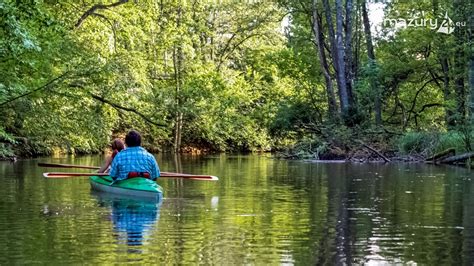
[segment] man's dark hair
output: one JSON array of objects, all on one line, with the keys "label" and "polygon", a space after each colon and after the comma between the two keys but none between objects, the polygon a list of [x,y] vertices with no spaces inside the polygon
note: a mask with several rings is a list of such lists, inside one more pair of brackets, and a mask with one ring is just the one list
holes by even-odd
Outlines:
[{"label": "man's dark hair", "polygon": [[125,140],[125,142],[128,147],[133,147],[140,146],[141,144],[141,136],[137,131],[133,130],[132,130],[126,135]]}]

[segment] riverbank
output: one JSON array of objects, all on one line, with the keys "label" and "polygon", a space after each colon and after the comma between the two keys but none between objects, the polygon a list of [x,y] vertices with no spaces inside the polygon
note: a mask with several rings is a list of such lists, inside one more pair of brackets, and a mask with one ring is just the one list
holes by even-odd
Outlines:
[{"label": "riverbank", "polygon": [[[308,160],[314,162],[355,162],[359,163],[378,162],[421,162],[432,161],[439,164],[444,159],[458,155],[467,154],[474,149],[474,133],[470,132],[470,136],[458,131],[442,132],[412,132],[401,135],[384,132],[377,133],[364,131],[358,132],[353,131],[348,134],[334,134],[329,137],[314,136],[310,138],[302,138],[291,145],[280,145],[264,152],[270,151],[277,158],[295,160]],[[98,154],[106,151],[106,147],[101,148],[87,149],[80,147],[50,147],[45,144],[22,139],[22,141],[0,142],[0,160],[6,160],[15,161],[19,158],[29,158],[54,154]],[[223,152],[199,145],[187,145],[181,149],[181,153],[204,154]],[[144,145],[151,152],[163,152],[169,148]],[[458,159],[448,163],[468,164],[469,157]],[[445,155],[439,156],[436,155],[448,151]],[[246,150],[239,150],[235,152],[250,152]],[[433,157],[440,157],[433,160]]]},{"label": "riverbank", "polygon": [[471,152],[474,150],[474,133],[466,134],[463,132],[452,131],[448,132],[412,132],[397,136],[393,136],[393,134],[382,134],[375,138],[371,135],[355,134],[345,139],[337,138],[321,140],[317,138],[301,141],[288,148],[277,151],[275,157],[285,159],[296,159],[309,160],[315,162],[327,161],[332,162],[346,161],[362,163],[369,162],[425,162],[459,164],[469,164],[469,158],[473,157]]}]

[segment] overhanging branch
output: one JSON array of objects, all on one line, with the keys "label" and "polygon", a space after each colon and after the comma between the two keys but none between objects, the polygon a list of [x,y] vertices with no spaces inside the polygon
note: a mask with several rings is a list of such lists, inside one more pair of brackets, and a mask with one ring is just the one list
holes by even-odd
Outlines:
[{"label": "overhanging branch", "polygon": [[117,109],[118,109],[134,113],[135,114],[136,114],[142,118],[147,122],[156,126],[160,127],[164,127],[168,126],[166,124],[158,123],[154,121],[153,121],[143,114],[132,108],[125,107],[118,104],[112,102],[104,98],[94,94],[90,93],[89,93],[93,99],[94,97],[94,99],[107,104]]},{"label": "overhanging branch", "polygon": [[69,72],[65,72],[59,76],[51,80],[45,84],[41,86],[26,93],[19,95],[8,100],[2,103],[0,103],[0,107],[7,104],[12,102],[20,98],[25,97],[36,92],[46,88],[50,86],[50,85],[66,76]]},{"label": "overhanging branch", "polygon": [[93,6],[84,13],[75,24],[75,28],[79,28],[82,24],[86,18],[93,14],[94,14],[95,11],[99,9],[106,9],[124,4],[128,2],[128,0],[120,0],[120,1],[110,4],[106,5],[102,4],[97,4]]}]

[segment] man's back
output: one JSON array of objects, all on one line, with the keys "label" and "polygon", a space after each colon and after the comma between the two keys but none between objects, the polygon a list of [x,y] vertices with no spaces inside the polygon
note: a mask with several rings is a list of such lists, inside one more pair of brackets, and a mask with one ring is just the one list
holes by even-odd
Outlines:
[{"label": "man's back", "polygon": [[[110,176],[117,180],[121,180],[125,179],[129,177],[129,173],[149,173],[151,179],[155,179],[160,176],[160,171],[156,160],[153,155],[149,153],[143,148],[140,145],[141,140],[137,132],[133,131],[128,134],[127,137],[131,136],[136,138],[137,140],[132,147],[128,147],[127,149],[123,150],[116,155],[112,162],[110,173]],[[126,142],[131,140],[126,138]]]}]

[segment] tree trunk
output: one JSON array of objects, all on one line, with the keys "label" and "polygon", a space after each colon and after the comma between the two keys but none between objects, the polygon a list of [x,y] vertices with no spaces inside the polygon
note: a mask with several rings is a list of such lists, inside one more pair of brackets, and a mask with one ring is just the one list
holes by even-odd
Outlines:
[{"label": "tree trunk", "polygon": [[471,52],[470,65],[470,84],[469,88],[470,92],[470,120],[471,120],[470,124],[473,125],[474,125],[474,52]]},{"label": "tree trunk", "polygon": [[[464,125],[466,121],[466,107],[467,95],[465,85],[465,80],[467,68],[467,64],[466,57],[464,50],[465,34],[465,29],[461,27],[455,27],[454,32],[455,42],[456,44],[454,60],[454,82],[456,97],[456,119],[457,125],[461,124]],[[465,8],[466,4],[463,0],[454,0],[454,12],[456,16],[456,21],[467,21],[467,17],[465,12]]]},{"label": "tree trunk", "polygon": [[[332,21],[332,12],[331,7],[329,4],[329,0],[323,0],[324,12],[326,15],[326,20],[328,31],[329,42],[331,43],[331,48],[332,62],[334,69],[336,73],[336,81],[338,90],[339,100],[341,108],[341,112],[345,113],[349,104],[347,97],[346,84],[344,79],[341,80],[341,76],[344,77],[345,75],[345,71],[341,71],[340,62],[344,63],[344,57],[341,59],[339,59],[340,53],[338,52],[338,48],[336,35],[334,29],[334,24]],[[342,18],[340,18],[341,23],[342,22]],[[340,39],[342,44],[342,37],[341,39]],[[341,29],[342,31],[342,24]],[[341,81],[344,80],[344,82]]]},{"label": "tree trunk", "polygon": [[360,9],[360,5],[356,5],[356,13],[355,11],[356,16],[354,20],[355,21],[354,40],[355,45],[353,54],[353,58],[352,73],[354,73],[354,77],[353,78],[354,82],[358,80],[359,73],[360,57],[361,38],[360,34],[360,26],[361,28],[360,19],[360,15],[361,11]]},{"label": "tree trunk", "polygon": [[175,123],[175,127],[174,146],[174,151],[175,153],[179,153],[181,146],[182,133],[183,121],[183,113],[181,112],[177,112],[176,114]]},{"label": "tree trunk", "polygon": [[[181,90],[183,82],[183,63],[184,59],[182,43],[180,43],[174,48],[173,53],[174,76],[175,78],[175,120],[174,135],[173,148],[175,153],[179,153],[181,146],[181,141],[183,121],[183,114],[180,109],[181,107]],[[177,11],[177,17],[176,22],[177,28],[180,28],[181,24],[182,9],[180,5]]]},{"label": "tree trunk", "polygon": [[[451,102],[452,92],[450,73],[449,59],[448,47],[446,47],[444,40],[441,36],[435,36],[435,42],[439,45],[438,50],[439,50],[438,57],[442,72],[443,84],[443,92],[444,102]],[[444,107],[445,111],[445,122],[448,129],[452,129],[455,125],[454,112],[452,108],[448,105]],[[435,17],[439,17],[443,14],[439,14],[439,0],[432,0],[433,10],[433,14]]]},{"label": "tree trunk", "polygon": [[[362,12],[364,28],[365,35],[366,39],[367,51],[371,70],[377,69],[376,57],[375,56],[373,44],[371,36],[370,23],[366,6],[366,1],[364,0],[362,3]],[[382,125],[382,112],[381,95],[379,87],[377,83],[377,78],[375,74],[370,77],[370,82],[372,89],[374,93],[374,103],[375,121],[376,125]]]},{"label": "tree trunk", "polygon": [[463,50],[463,41],[461,36],[455,38],[458,40],[456,41],[457,45],[455,54],[454,59],[454,83],[456,98],[456,125],[464,124],[466,117],[466,105],[467,95],[465,85],[465,78],[464,78],[466,66],[465,62],[465,54]]},{"label": "tree trunk", "polygon": [[447,158],[455,155],[455,148],[450,148],[446,150],[445,150],[434,155],[426,159],[425,161],[429,162],[431,161],[435,163],[437,163],[437,161],[439,161],[443,160]]},{"label": "tree trunk", "polygon": [[[474,127],[474,49],[471,44],[469,53],[470,53],[470,61],[469,80],[470,102],[470,125]],[[470,16],[467,21],[468,25],[474,25],[474,6],[471,2],[470,9],[467,13],[471,15]],[[472,33],[470,34],[469,35],[469,42],[472,44],[474,42],[474,38]]]},{"label": "tree trunk", "polygon": [[337,113],[337,105],[334,92],[332,79],[331,77],[324,47],[324,41],[322,32],[322,28],[319,14],[317,10],[317,0],[313,0],[312,13],[312,28],[314,36],[315,36],[317,52],[318,54],[321,67],[325,80],[326,86],[326,90],[328,105],[328,112],[329,118],[333,118]]},{"label": "tree trunk", "polygon": [[173,62],[174,70],[175,92],[175,107],[174,105],[175,110],[174,125],[173,148],[173,152],[179,153],[180,147],[181,137],[182,121],[182,114],[180,110],[181,104],[180,96],[182,83],[181,76],[181,68],[182,60],[180,54],[182,54],[182,50],[178,47],[175,47],[173,51]]},{"label": "tree trunk", "polygon": [[461,155],[453,156],[452,156],[445,159],[440,162],[442,163],[446,163],[451,164],[456,162],[465,161],[471,158],[474,158],[474,152],[469,152]]},{"label": "tree trunk", "polygon": [[345,54],[346,84],[349,100],[350,106],[355,106],[355,97],[353,93],[354,74],[353,69],[352,46],[353,39],[352,38],[352,24],[353,18],[352,20],[353,10],[353,0],[346,0],[345,13]]},{"label": "tree trunk", "polygon": [[336,46],[337,58],[333,61],[334,65],[337,70],[337,80],[340,98],[342,114],[347,115],[350,108],[350,102],[347,87],[345,61],[345,51],[343,39],[343,9],[342,5],[341,0],[335,0],[336,16]]},{"label": "tree trunk", "polygon": [[[444,101],[449,103],[452,97],[452,93],[450,83],[449,62],[446,56],[441,55],[440,58],[440,62],[443,74],[443,89]],[[448,128],[453,128],[455,125],[454,112],[449,105],[445,107],[445,121]]]},{"label": "tree trunk", "polygon": [[464,68],[465,64],[463,62],[464,52],[458,50],[455,57],[455,63],[456,75],[455,81],[456,103],[456,116],[460,118],[457,119],[457,124],[464,124],[466,117],[466,95],[467,97],[464,78],[463,76],[464,74]]},{"label": "tree trunk", "polygon": [[[207,23],[209,26],[209,30],[210,32],[214,32],[216,31],[215,26],[216,23],[215,22],[217,14],[216,15],[217,11],[216,10],[212,10],[210,14],[209,19]],[[212,61],[216,60],[215,59],[215,49],[214,36],[212,33],[209,38],[209,47],[210,45],[209,58]]]}]

